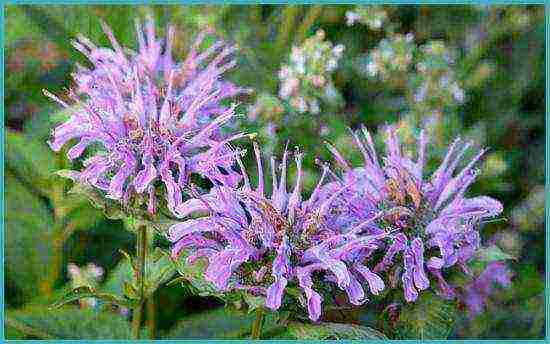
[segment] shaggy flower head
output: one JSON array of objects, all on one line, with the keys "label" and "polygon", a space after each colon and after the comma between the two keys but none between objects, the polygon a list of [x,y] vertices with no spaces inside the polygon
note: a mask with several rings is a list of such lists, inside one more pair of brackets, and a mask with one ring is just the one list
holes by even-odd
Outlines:
[{"label": "shaggy flower head", "polygon": [[[354,210],[345,218],[363,221],[366,214],[382,210],[383,214],[376,222],[376,228],[371,228],[372,233],[388,233],[383,257],[374,269],[377,273],[387,271],[391,287],[403,286],[405,299],[409,302],[415,301],[420,291],[430,287],[428,272],[437,280],[439,293],[446,297],[456,297],[454,290],[443,278],[442,271],[456,265],[469,274],[467,265],[480,245],[478,226],[485,219],[496,216],[502,212],[501,202],[486,196],[465,197],[465,193],[476,178],[475,164],[486,151],[481,150],[460,172],[456,173],[458,166],[471,143],[461,144],[460,138],[454,141],[441,164],[431,177],[425,178],[425,153],[427,141],[423,133],[420,134],[416,161],[403,154],[394,127],[387,130],[387,153],[380,164],[370,134],[363,128],[364,141],[354,132],[354,140],[364,157],[364,165],[353,169],[334,147],[328,145],[336,160],[343,170],[343,177],[336,185],[348,185],[348,191],[340,202],[349,202]],[[328,183],[327,188],[335,186]]]},{"label": "shaggy flower head", "polygon": [[[106,197],[126,202],[132,194],[146,194],[149,213],[154,213],[157,204],[156,187],[163,186],[168,208],[177,215],[182,199],[181,193],[191,173],[198,173],[222,184],[235,184],[239,176],[230,170],[235,156],[226,143],[242,134],[224,140],[220,138],[220,127],[234,117],[234,107],[223,107],[220,101],[246,91],[220,79],[223,73],[235,65],[235,61],[226,61],[234,49],[219,41],[200,54],[198,50],[205,34],[200,34],[183,62],[174,61],[171,53],[175,29],[168,25],[165,39],[157,39],[153,19],[148,17],[144,27],[136,20],[138,52],[120,46],[109,27],[103,23],[103,29],[110,40],[113,48],[98,47],[81,35],[73,43],[74,47],[86,56],[92,64],[92,69],[79,66],[73,76],[76,86],[67,95],[77,106],[71,107],[69,120],[54,129],[50,143],[52,150],[59,151],[68,141],[73,144],[67,154],[70,160],[80,157],[88,147],[90,157],[85,160],[83,171],[74,171],[69,174],[72,179],[87,183],[105,192]],[[63,101],[45,90],[45,94],[65,107],[70,107]]]},{"label": "shaggy flower head", "polygon": [[206,279],[223,291],[243,289],[266,298],[266,306],[275,311],[281,307],[285,290],[290,286],[297,286],[303,293],[299,298],[303,306],[308,309],[310,319],[317,321],[320,316],[323,297],[318,290],[330,288],[335,284],[346,292],[351,303],[359,305],[366,301],[366,293],[361,284],[365,280],[372,294],[378,294],[384,287],[383,281],[365,265],[365,260],[378,246],[378,241],[386,235],[362,235],[369,221],[362,222],[353,227],[342,228],[333,218],[338,216],[339,210],[332,207],[332,203],[344,189],[340,190],[329,197],[321,198],[319,191],[329,168],[324,168],[319,183],[308,200],[302,200],[301,193],[302,165],[302,153],[295,154],[297,174],[296,183],[292,191],[288,193],[286,184],[287,154],[285,149],[278,177],[275,158],[271,158],[272,193],[269,197],[264,190],[264,177],[259,148],[255,145],[259,185],[253,188],[239,158],[243,176],[243,185],[237,189],[224,186],[215,187],[210,193],[185,202],[181,210],[184,215],[200,212],[207,215],[176,224],[169,230],[168,239],[174,243],[173,254],[178,255],[183,248],[188,250],[187,262],[191,263],[201,256],[207,258],[208,265],[204,274]]}]

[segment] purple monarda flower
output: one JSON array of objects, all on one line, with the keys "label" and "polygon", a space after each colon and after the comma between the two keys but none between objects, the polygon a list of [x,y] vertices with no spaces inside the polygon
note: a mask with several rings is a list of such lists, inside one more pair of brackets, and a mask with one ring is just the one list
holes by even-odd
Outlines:
[{"label": "purple monarda flower", "polygon": [[186,201],[181,208],[181,215],[201,214],[203,215],[172,226],[168,233],[169,240],[174,243],[173,254],[178,255],[182,249],[188,250],[187,262],[191,263],[200,256],[209,260],[204,276],[220,290],[244,289],[266,296],[266,306],[273,310],[280,309],[286,288],[293,282],[305,293],[300,297],[312,320],[316,322],[320,318],[323,298],[318,288],[326,288],[334,283],[347,294],[351,303],[359,305],[365,302],[367,295],[361,284],[367,284],[372,294],[377,294],[385,287],[382,279],[366,266],[365,261],[378,246],[378,242],[386,234],[362,235],[370,219],[351,227],[342,228],[333,218],[339,216],[338,209],[332,207],[332,203],[344,189],[339,190],[329,197],[320,197],[319,191],[329,169],[325,167],[317,186],[308,200],[302,200],[301,192],[302,170],[302,154],[296,153],[295,158],[297,174],[296,183],[292,191],[288,193],[286,181],[288,154],[286,148],[280,167],[271,157],[271,197],[266,194],[264,183],[263,167],[258,146],[254,142],[259,184],[253,189],[239,157],[238,162],[242,169],[243,183],[239,188],[216,186],[208,194]]},{"label": "purple monarda flower", "polygon": [[86,159],[82,171],[73,171],[70,175],[73,179],[87,183],[105,192],[106,197],[117,200],[126,200],[133,192],[146,195],[151,213],[155,212],[156,198],[155,187],[163,185],[168,208],[177,215],[182,202],[182,188],[187,184],[190,173],[198,173],[218,183],[232,185],[238,182],[238,174],[231,170],[235,154],[226,143],[244,134],[238,134],[226,139],[220,137],[219,128],[235,116],[234,107],[221,106],[221,101],[247,91],[219,78],[236,63],[228,58],[235,48],[218,41],[200,54],[199,49],[205,34],[200,34],[184,61],[178,62],[172,59],[172,46],[174,38],[174,27],[168,26],[164,40],[156,37],[153,19],[148,17],[143,28],[136,19],[138,52],[120,46],[109,27],[102,23],[103,29],[111,42],[113,48],[99,47],[80,35],[73,43],[74,47],[86,56],[92,64],[91,69],[79,66],[73,76],[76,86],[67,95],[77,106],[70,107],[62,100],[46,91],[45,94],[70,110],[70,119],[54,129],[49,145],[57,152],[69,141],[73,144],[66,154],[71,160],[82,156],[87,147],[91,156]]},{"label": "purple monarda flower", "polygon": [[431,177],[425,178],[425,152],[427,141],[424,132],[420,134],[416,161],[402,154],[395,129],[391,127],[387,131],[387,152],[380,164],[370,133],[363,127],[363,138],[356,132],[352,133],[355,142],[362,154],[365,163],[361,167],[353,168],[332,145],[328,145],[343,173],[339,181],[327,184],[330,193],[336,186],[348,188],[339,202],[348,204],[347,221],[363,221],[374,212],[382,211],[383,215],[371,224],[370,233],[387,233],[384,255],[375,268],[376,272],[389,271],[392,286],[401,280],[405,298],[409,302],[415,301],[420,291],[430,287],[427,271],[437,280],[439,293],[447,297],[455,297],[454,289],[444,280],[442,271],[457,264],[464,272],[469,273],[467,265],[480,245],[478,226],[484,219],[498,215],[503,211],[501,203],[487,196],[465,197],[465,193],[477,176],[473,166],[483,154],[483,149],[459,172],[454,173],[471,143],[466,143],[460,148],[461,139],[456,139],[449,149],[443,161]]}]

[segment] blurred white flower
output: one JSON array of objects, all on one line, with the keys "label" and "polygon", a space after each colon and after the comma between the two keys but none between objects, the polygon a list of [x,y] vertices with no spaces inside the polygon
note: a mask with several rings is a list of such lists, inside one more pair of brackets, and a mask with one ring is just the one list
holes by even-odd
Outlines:
[{"label": "blurred white flower", "polygon": [[[94,288],[98,286],[100,281],[104,273],[104,269],[92,263],[87,264],[83,269],[72,263],[67,264],[68,277],[69,277],[71,286],[73,289],[85,286]],[[97,306],[98,302],[95,298],[84,298],[79,300],[80,306],[84,308],[87,307],[93,307]]]},{"label": "blurred white flower", "polygon": [[346,19],[346,23],[348,26],[352,26],[356,23],[360,23],[367,26],[372,30],[380,30],[388,18],[388,7],[379,6],[375,5],[366,5],[368,6],[358,5],[360,6],[355,6],[353,10],[347,11],[345,15]]},{"label": "blurred white flower", "polygon": [[[339,99],[339,95],[332,83],[332,73],[337,69],[339,61],[343,54],[345,47],[341,44],[333,46],[331,42],[325,40],[325,34],[323,30],[318,30],[314,36],[308,38],[299,46],[294,46],[291,51],[288,64],[284,64],[279,71],[278,75],[280,80],[279,91],[279,98],[289,101],[289,105],[295,110],[301,113],[319,114],[322,110],[321,105],[323,101],[332,102]],[[326,89],[330,89],[330,93],[337,93],[332,97],[323,97],[327,94]]]},{"label": "blurred white flower", "polygon": [[353,25],[361,19],[361,17],[358,13],[351,11],[347,11],[345,15],[346,17],[346,23],[348,26],[352,26]]}]

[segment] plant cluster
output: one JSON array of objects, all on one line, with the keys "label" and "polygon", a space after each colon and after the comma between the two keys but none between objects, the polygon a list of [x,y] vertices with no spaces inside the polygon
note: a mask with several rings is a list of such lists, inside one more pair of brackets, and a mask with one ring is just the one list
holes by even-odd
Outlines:
[{"label": "plant cluster", "polygon": [[[18,6],[9,7],[7,70],[6,220],[7,334],[8,338],[106,338],[423,339],[540,336],[544,328],[542,240],[544,221],[544,176],[535,157],[542,155],[541,99],[543,60],[543,12],[533,6],[460,6],[451,8],[422,6],[247,6],[215,6],[58,7]],[[45,48],[38,49],[20,37],[40,39]],[[72,71],[67,90],[59,87]],[[75,37],[71,50],[65,37]],[[462,25],[448,24],[460,16]]]},{"label": "plant cluster", "polygon": [[[199,53],[203,35],[197,38],[184,62],[174,61],[171,52],[174,29],[169,25],[164,39],[157,38],[152,17],[148,17],[144,27],[137,21],[138,52],[122,48],[107,25],[102,26],[114,48],[98,47],[80,35],[73,45],[94,64],[91,69],[79,66],[74,76],[76,87],[67,93],[73,105],[45,91],[48,96],[69,110],[69,119],[54,129],[50,145],[56,152],[75,138],[78,142],[66,153],[69,159],[85,158],[80,169],[59,172],[100,198],[112,200],[123,218],[135,222],[137,238],[133,311],[134,335],[139,336],[142,307],[147,297],[145,278],[148,257],[147,226],[157,231],[163,218],[173,220],[166,237],[173,243],[172,259],[177,260],[184,252],[185,264],[192,265],[199,260],[207,261],[203,274],[204,282],[224,297],[236,292],[255,298],[258,324],[252,331],[252,337],[260,335],[263,309],[289,311],[285,320],[304,321],[299,308],[306,310],[312,322],[322,318],[322,304],[331,306],[340,292],[347,294],[347,304],[362,305],[373,295],[384,294],[393,303],[401,301],[392,290],[401,289],[406,303],[415,302],[421,292],[431,287],[444,299],[458,298],[476,312],[490,293],[492,280],[509,285],[508,271],[502,263],[496,264],[490,257],[486,269],[473,270],[471,264],[483,251],[478,230],[484,221],[501,214],[501,203],[487,196],[465,197],[466,192],[476,178],[475,165],[485,151],[480,151],[460,171],[456,172],[472,143],[455,140],[440,165],[429,179],[425,170],[428,136],[420,132],[416,160],[404,153],[394,128],[387,129],[386,155],[379,159],[370,133],[363,127],[362,135],[352,131],[353,140],[363,157],[363,165],[353,168],[333,145],[327,145],[341,173],[334,172],[330,162],[320,163],[322,174],[309,198],[304,199],[302,187],[302,153],[297,149],[294,154],[296,179],[292,191],[287,187],[288,151],[286,147],[280,164],[270,157],[270,186],[264,184],[264,164],[258,143],[253,143],[258,175],[258,185],[253,187],[241,157],[245,153],[231,142],[248,136],[241,132],[225,134],[219,129],[235,115],[234,106],[224,107],[222,101],[246,90],[220,78],[235,62],[225,60],[235,49],[219,41]],[[333,87],[324,75],[335,68],[344,48],[323,42],[324,34],[319,31],[300,48],[294,47],[291,56],[292,66],[283,66],[280,75],[283,82],[280,92],[281,98],[296,97],[298,84]],[[422,49],[425,55],[442,55],[436,44]],[[206,179],[211,186],[206,191],[196,185],[192,177]],[[454,286],[445,279],[459,272],[466,276]],[[71,264],[69,272],[75,281],[81,277],[80,270]],[[183,273],[182,277],[192,282],[193,277]]]}]

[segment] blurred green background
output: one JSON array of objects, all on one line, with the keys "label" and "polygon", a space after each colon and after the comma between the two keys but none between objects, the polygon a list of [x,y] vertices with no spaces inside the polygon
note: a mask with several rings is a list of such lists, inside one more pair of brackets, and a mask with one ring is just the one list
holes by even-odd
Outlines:
[{"label": "blurred green background", "polygon": [[[242,86],[253,88],[253,94],[238,99],[240,116],[233,127],[257,133],[265,151],[279,153],[286,139],[305,150],[305,188],[310,190],[318,173],[315,158],[329,159],[322,141],[329,141],[358,162],[357,154],[352,151],[347,128],[364,124],[381,139],[382,126],[396,123],[404,140],[412,146],[419,127],[427,127],[434,145],[429,154],[434,162],[441,158],[447,144],[458,135],[490,149],[480,168],[480,177],[473,191],[501,199],[505,207],[503,218],[483,227],[482,238],[516,257],[511,266],[514,272],[513,287],[493,294],[485,313],[472,317],[466,314],[456,318],[451,338],[539,338],[544,336],[544,91],[545,83],[544,6],[536,6],[158,6],[67,6],[7,5],[5,15],[5,201],[5,295],[7,311],[6,335],[10,338],[124,338],[128,337],[127,309],[105,309],[93,299],[50,311],[46,308],[65,290],[86,281],[106,290],[118,290],[129,269],[119,249],[133,252],[134,238],[121,222],[107,220],[81,197],[65,194],[70,184],[52,173],[71,164],[62,155],[51,152],[45,143],[60,111],[40,92],[44,88],[58,94],[71,85],[70,75],[75,63],[88,63],[69,43],[79,32],[103,46],[109,43],[101,31],[99,17],[107,22],[123,45],[136,48],[133,19],[153,11],[161,32],[168,21],[177,27],[175,54],[181,60],[197,33],[207,27],[215,29],[216,35],[237,44],[237,67],[225,76]],[[155,323],[158,338],[188,338],[236,337],[251,325],[250,315],[229,314],[217,300],[199,296],[177,284],[159,288],[154,296],[156,307],[155,317],[147,320]],[[344,321],[372,325],[376,315],[366,305]],[[305,64],[306,75],[323,76],[295,81],[288,79]],[[337,45],[346,46],[341,55]]]}]

